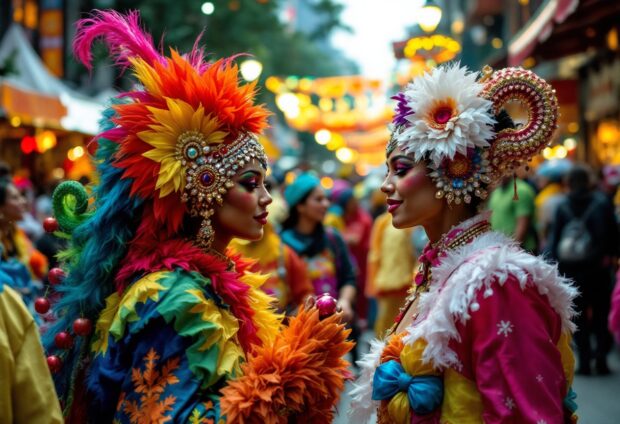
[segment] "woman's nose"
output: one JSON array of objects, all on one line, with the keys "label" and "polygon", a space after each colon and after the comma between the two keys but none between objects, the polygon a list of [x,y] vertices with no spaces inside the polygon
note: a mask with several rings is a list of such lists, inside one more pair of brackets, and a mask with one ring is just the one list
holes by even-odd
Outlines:
[{"label": "woman's nose", "polygon": [[389,195],[389,194],[393,193],[394,189],[394,184],[390,181],[389,177],[386,176],[386,177],[381,186],[381,191],[384,193]]}]

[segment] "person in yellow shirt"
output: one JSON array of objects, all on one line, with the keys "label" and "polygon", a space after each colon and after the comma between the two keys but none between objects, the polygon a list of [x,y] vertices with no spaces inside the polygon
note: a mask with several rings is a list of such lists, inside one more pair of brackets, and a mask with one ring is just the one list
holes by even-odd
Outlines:
[{"label": "person in yellow shirt", "polygon": [[0,269],[0,422],[8,424],[14,423],[43,424],[63,423],[62,414],[51,376],[40,341],[37,327],[32,317],[26,308],[19,294],[9,287],[11,277]]},{"label": "person in yellow shirt", "polygon": [[370,248],[368,256],[368,272],[366,286],[366,296],[375,298],[377,302],[377,316],[374,329],[377,337],[382,337],[387,330],[391,327],[407,295],[407,291],[411,284],[414,272],[417,267],[417,256],[414,250],[412,239],[413,228],[403,229],[396,229],[392,224],[392,219],[390,213],[386,212],[375,219],[371,233]]}]

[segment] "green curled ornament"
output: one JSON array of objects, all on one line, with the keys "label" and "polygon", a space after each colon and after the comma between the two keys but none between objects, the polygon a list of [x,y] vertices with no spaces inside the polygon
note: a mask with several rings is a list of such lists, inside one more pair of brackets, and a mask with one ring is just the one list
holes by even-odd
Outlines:
[{"label": "green curled ornament", "polygon": [[88,205],[88,195],[86,190],[83,185],[76,181],[64,181],[53,191],[52,202],[53,212],[61,230],[66,233],[70,233],[88,217],[87,211]]}]

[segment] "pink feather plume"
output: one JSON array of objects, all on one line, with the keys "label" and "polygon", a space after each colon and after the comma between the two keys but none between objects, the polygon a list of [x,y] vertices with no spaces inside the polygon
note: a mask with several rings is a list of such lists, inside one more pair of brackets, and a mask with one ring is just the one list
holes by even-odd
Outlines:
[{"label": "pink feather plume", "polygon": [[75,55],[88,69],[92,69],[92,58],[91,47],[94,41],[100,37],[107,43],[109,49],[117,64],[125,68],[130,66],[129,57],[139,57],[151,64],[164,60],[154,47],[152,37],[139,26],[139,11],[130,11],[125,16],[115,11],[103,11],[95,10],[91,18],[81,19],[77,24],[77,33],[73,45]]}]

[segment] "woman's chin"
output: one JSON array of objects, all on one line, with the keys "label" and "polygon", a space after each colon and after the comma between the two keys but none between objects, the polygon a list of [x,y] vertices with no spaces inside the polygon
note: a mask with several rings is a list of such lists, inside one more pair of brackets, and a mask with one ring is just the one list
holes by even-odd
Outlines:
[{"label": "woman's chin", "polygon": [[257,241],[261,239],[262,239],[264,233],[263,228],[263,226],[259,226],[261,227],[257,229],[252,229],[252,231],[249,231],[242,235],[237,237],[245,240],[252,241]]}]

